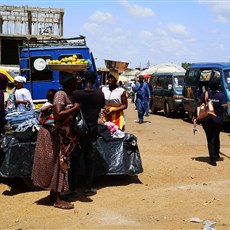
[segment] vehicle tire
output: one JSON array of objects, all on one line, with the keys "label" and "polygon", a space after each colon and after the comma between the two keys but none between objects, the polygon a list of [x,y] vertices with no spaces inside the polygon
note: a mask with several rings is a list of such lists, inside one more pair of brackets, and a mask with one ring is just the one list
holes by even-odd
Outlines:
[{"label": "vehicle tire", "polygon": [[190,111],[188,111],[188,118],[189,122],[193,122],[192,121],[194,114]]},{"label": "vehicle tire", "polygon": [[164,108],[164,112],[166,117],[170,117],[172,115],[168,102],[166,102]]},{"label": "vehicle tire", "polygon": [[39,191],[43,189],[39,187],[34,185],[31,179],[32,178],[27,177],[26,178],[22,178],[22,180],[27,187],[34,191]]},{"label": "vehicle tire", "polygon": [[151,113],[153,114],[157,114],[157,110],[156,107],[151,107]]}]

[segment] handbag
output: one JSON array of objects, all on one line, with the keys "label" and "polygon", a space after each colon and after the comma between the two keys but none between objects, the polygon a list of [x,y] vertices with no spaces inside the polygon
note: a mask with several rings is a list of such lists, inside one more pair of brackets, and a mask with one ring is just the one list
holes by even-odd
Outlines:
[{"label": "handbag", "polygon": [[208,101],[208,91],[206,91],[205,94],[205,102],[201,104],[201,105],[197,107],[197,116],[196,120],[199,121],[203,121],[209,117],[213,117],[212,116],[216,117],[216,115],[214,111],[213,103],[212,101]]},{"label": "handbag", "polygon": [[88,126],[82,113],[81,108],[78,114],[77,112],[76,118],[75,116],[73,124],[73,130],[74,134],[75,134],[80,136],[88,134],[89,131]]}]

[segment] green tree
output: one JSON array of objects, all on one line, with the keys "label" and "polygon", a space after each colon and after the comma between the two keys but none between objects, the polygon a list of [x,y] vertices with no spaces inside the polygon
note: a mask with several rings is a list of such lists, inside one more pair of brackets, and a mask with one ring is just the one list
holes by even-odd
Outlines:
[{"label": "green tree", "polygon": [[180,65],[185,69],[186,69],[192,64],[190,63],[185,62]]}]

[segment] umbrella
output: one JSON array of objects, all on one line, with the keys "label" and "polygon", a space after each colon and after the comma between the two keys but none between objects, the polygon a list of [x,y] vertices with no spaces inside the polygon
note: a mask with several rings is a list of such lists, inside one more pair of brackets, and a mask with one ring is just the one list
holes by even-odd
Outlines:
[{"label": "umbrella", "polygon": [[134,70],[127,71],[122,75],[130,77],[128,76],[134,76],[138,75],[141,71],[136,69],[132,69]]},{"label": "umbrella", "polygon": [[175,64],[157,64],[159,65],[155,65],[156,71],[156,73],[173,72],[185,72],[186,70],[182,67]]},{"label": "umbrella", "polygon": [[128,80],[128,78],[122,75],[119,75],[119,77],[118,81],[127,82]]},{"label": "umbrella", "polygon": [[147,69],[146,69],[139,74],[142,75],[144,76],[145,75],[150,75],[156,72],[156,67],[154,66],[152,67],[151,67]]},{"label": "umbrella", "polygon": [[[127,70],[121,74],[121,75],[125,82],[130,81],[135,78],[135,76],[139,75],[141,71],[136,69],[130,69],[132,70]],[[123,77],[125,77],[128,79],[124,79]]]},{"label": "umbrella", "polygon": [[170,72],[168,73],[177,72],[185,72],[186,70],[182,67],[175,64],[168,63],[164,63],[162,64],[158,64],[152,67],[141,72],[140,75],[150,75],[154,73],[166,73]]},{"label": "umbrella", "polygon": [[147,79],[151,78],[151,75],[143,75],[144,78]]}]

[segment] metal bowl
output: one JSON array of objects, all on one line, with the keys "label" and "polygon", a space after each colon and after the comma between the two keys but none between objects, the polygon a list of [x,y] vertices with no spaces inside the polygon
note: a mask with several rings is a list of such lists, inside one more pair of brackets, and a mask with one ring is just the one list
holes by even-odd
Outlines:
[{"label": "metal bowl", "polygon": [[119,71],[123,71],[126,70],[129,64],[128,62],[117,61],[109,60],[105,60],[104,59],[106,68],[110,69],[114,69]]}]

